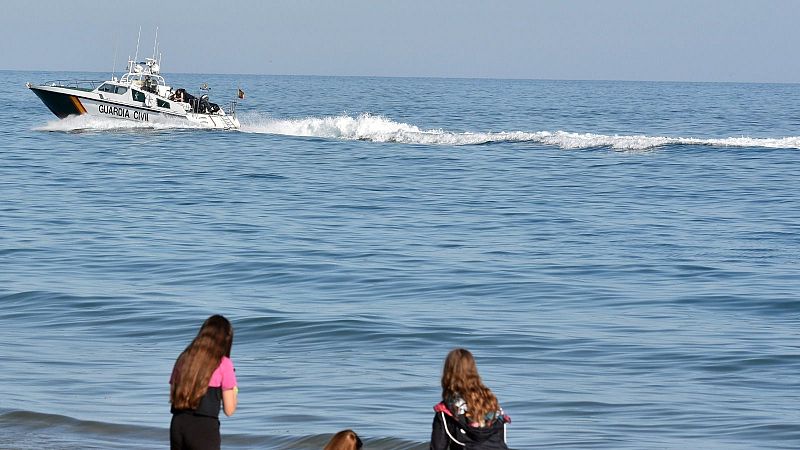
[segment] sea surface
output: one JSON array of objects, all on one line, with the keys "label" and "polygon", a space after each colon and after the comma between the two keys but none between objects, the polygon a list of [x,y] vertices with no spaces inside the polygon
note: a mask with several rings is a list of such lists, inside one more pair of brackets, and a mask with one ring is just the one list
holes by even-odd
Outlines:
[{"label": "sea surface", "polygon": [[350,427],[362,436],[366,449],[427,449],[444,356],[455,346],[473,351],[482,377],[512,418],[507,440],[513,449],[798,449],[800,441],[800,84],[755,84],[166,74],[169,84],[194,92],[207,81],[212,99],[225,106],[240,86],[246,95],[237,105],[241,131],[214,131],[80,117],[58,120],[24,84],[62,78],[106,79],[109,73],[0,72],[0,297],[0,449],[167,449],[169,420],[168,380],[174,361],[209,315],[219,313],[231,319],[236,333],[232,355],[241,389],[237,414],[222,419],[223,449],[320,449],[335,431]]}]

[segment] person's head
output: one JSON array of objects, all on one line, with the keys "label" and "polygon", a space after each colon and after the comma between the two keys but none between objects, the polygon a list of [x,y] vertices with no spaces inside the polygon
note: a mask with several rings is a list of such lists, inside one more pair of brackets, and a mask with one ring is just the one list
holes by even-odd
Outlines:
[{"label": "person's head", "polygon": [[223,315],[212,315],[203,323],[197,335],[190,346],[199,345],[208,348],[215,355],[219,354],[219,360],[223,356],[230,356],[233,340],[233,329],[230,322]]},{"label": "person's head", "polygon": [[208,383],[214,370],[219,366],[223,356],[230,357],[233,340],[233,329],[229,321],[221,315],[213,315],[204,322],[197,335],[178,358],[173,371],[171,398],[174,407],[178,409],[195,409],[199,404],[200,400],[207,390]]},{"label": "person's head", "polygon": [[499,408],[495,395],[482,383],[473,355],[467,349],[457,348],[448,353],[444,363],[441,380],[442,392],[442,399],[446,401],[458,395],[465,400],[469,409],[466,415],[476,421],[482,421],[485,414],[495,411]]},{"label": "person's head", "polygon": [[323,450],[358,450],[362,448],[362,442],[358,436],[354,431],[347,429],[336,433],[326,445]]}]

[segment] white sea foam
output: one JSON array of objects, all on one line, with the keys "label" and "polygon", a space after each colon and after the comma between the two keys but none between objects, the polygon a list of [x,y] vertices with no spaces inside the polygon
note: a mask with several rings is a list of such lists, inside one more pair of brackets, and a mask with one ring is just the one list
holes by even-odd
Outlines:
[{"label": "white sea foam", "polygon": [[[334,139],[429,145],[452,145],[457,146],[486,144],[496,142],[538,143],[568,149],[578,149],[606,147],[619,150],[641,150],[670,145],[701,145],[717,147],[751,147],[800,149],[800,136],[776,138],[756,138],[748,137],[708,138],[652,136],[642,135],[610,135],[561,131],[548,131],[454,132],[438,129],[423,130],[414,125],[394,121],[379,115],[364,114],[356,116],[345,115],[294,119],[278,119],[258,114],[245,114],[240,116],[242,132]],[[53,120],[35,129],[42,131],[95,131],[149,129],[189,129],[202,127],[184,122],[164,123],[140,122],[85,115]]]},{"label": "white sea foam", "polygon": [[800,136],[777,138],[736,137],[713,139],[636,135],[610,135],[561,131],[540,131],[528,132],[522,131],[477,133],[473,132],[451,132],[439,129],[423,130],[416,126],[391,120],[377,115],[364,114],[355,117],[347,115],[293,119],[278,119],[257,115],[247,115],[240,117],[242,124],[241,131],[246,132],[335,139],[431,145],[477,145],[498,142],[528,142],[545,144],[567,149],[578,149],[604,147],[622,150],[640,150],[669,145],[703,145],[721,147],[800,148]]},{"label": "white sea foam", "polygon": [[79,131],[98,131],[121,130],[150,129],[162,130],[163,129],[199,128],[199,126],[183,121],[168,121],[156,123],[139,121],[123,120],[107,117],[87,115],[79,115],[77,116],[69,116],[63,119],[55,119],[42,126],[36,127],[33,130],[42,131],[60,131],[64,132]]}]

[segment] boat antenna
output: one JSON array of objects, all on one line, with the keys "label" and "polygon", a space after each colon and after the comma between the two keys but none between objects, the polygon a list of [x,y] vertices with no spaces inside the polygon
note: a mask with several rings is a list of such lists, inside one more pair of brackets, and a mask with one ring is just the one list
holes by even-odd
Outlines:
[{"label": "boat antenna", "polygon": [[137,38],[137,44],[135,56],[134,60],[137,61],[138,61],[138,55],[139,47],[141,32],[141,24],[139,27],[139,32]]},{"label": "boat antenna", "polygon": [[111,77],[113,81],[115,78],[115,71],[117,54],[118,46],[118,38],[119,37],[115,38],[114,55]]},{"label": "boat antenna", "polygon": [[152,59],[154,60],[156,59],[158,42],[158,27],[157,25],[155,33],[155,37],[154,46],[153,55]]}]

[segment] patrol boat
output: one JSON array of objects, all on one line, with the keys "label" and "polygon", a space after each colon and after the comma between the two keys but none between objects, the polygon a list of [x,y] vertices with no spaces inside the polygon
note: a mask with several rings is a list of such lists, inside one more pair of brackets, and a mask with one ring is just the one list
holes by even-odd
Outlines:
[{"label": "patrol boat", "polygon": [[[147,58],[144,62],[128,61],[127,72],[118,79],[112,76],[111,80],[103,81],[81,80],[64,80],[50,81],[40,85],[26,84],[57,117],[62,118],[72,115],[87,115],[150,123],[162,123],[184,125],[194,127],[221,129],[239,129],[240,125],[235,112],[236,101],[231,101],[227,112],[217,104],[210,102],[207,93],[195,97],[182,88],[173,90],[160,74],[160,65],[155,58]],[[207,91],[209,87],[205,83],[200,90]],[[243,92],[239,89],[239,98],[243,98]]]}]

